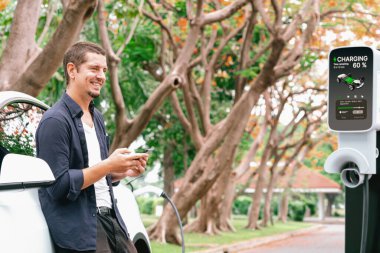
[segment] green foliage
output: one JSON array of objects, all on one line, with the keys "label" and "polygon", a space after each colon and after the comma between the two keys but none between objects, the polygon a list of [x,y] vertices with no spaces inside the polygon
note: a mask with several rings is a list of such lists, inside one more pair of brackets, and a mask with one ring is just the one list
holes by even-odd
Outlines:
[{"label": "green foliage", "polygon": [[319,57],[316,53],[311,51],[312,50],[306,50],[304,55],[302,57],[300,61],[300,63],[302,71],[304,71],[311,68],[315,62]]},{"label": "green foliage", "polygon": [[144,214],[153,215],[155,212],[156,206],[161,205],[163,205],[163,200],[162,198],[152,197],[141,197],[137,198],[137,203],[139,207],[140,212]]},{"label": "green foliage", "polygon": [[247,215],[250,207],[252,203],[252,198],[247,196],[240,196],[234,201],[232,209],[233,214],[238,215]]},{"label": "green foliage", "polygon": [[279,207],[278,201],[274,201],[274,198],[271,203],[271,211],[274,213],[272,214],[276,216],[278,215]]},{"label": "green foliage", "polygon": [[4,132],[0,132],[0,146],[2,146],[7,149],[10,153],[27,155],[30,156],[34,156],[35,154],[35,150],[33,146],[34,140],[33,136],[31,133],[25,132],[20,134],[18,133],[10,134],[6,135]]},{"label": "green foliage", "polygon": [[157,46],[156,41],[151,38],[151,34],[153,27],[145,27],[148,29],[140,30],[138,31],[130,42],[128,46],[127,48],[126,46],[125,52],[128,56],[128,60],[132,62],[148,62],[153,60],[157,58]]},{"label": "green foliage", "polygon": [[235,155],[235,163],[240,163],[240,162],[244,157],[249,149],[253,142],[253,139],[249,132],[244,132],[243,137],[242,137]]},{"label": "green foliage", "polygon": [[306,206],[304,202],[302,201],[297,200],[289,203],[289,215],[292,220],[297,221],[303,221],[305,214],[306,210]]},{"label": "green foliage", "polygon": [[153,214],[154,210],[154,199],[150,197],[140,197],[136,199],[141,213],[146,214]]},{"label": "green foliage", "polygon": [[186,1],[176,1],[175,4],[175,6],[177,17],[185,17],[187,16],[186,9]]},{"label": "green foliage", "polygon": [[161,108],[154,116],[142,134],[146,142],[146,146],[153,148],[153,152],[150,157],[149,162],[158,161],[163,165],[163,155],[168,148],[172,150],[170,154],[174,167],[174,172],[177,177],[181,176],[185,173],[184,169],[188,167],[195,156],[195,149],[189,137],[184,130],[179,122],[178,118],[174,113],[170,103],[166,100]]},{"label": "green foliage", "polygon": [[11,1],[7,6],[6,8],[0,11],[0,37],[0,56],[3,52],[1,51],[5,48],[6,39],[9,37],[11,25],[12,24],[14,11],[17,3],[16,1]]},{"label": "green foliage", "polygon": [[52,106],[55,102],[56,103],[63,94],[65,92],[66,86],[63,69],[61,66],[55,73],[49,81],[47,85],[38,96],[37,98],[39,99],[48,105]]},{"label": "green foliage", "polygon": [[310,211],[310,215],[313,216],[316,214],[317,206],[316,202],[315,201],[307,200],[305,203],[307,207]]}]

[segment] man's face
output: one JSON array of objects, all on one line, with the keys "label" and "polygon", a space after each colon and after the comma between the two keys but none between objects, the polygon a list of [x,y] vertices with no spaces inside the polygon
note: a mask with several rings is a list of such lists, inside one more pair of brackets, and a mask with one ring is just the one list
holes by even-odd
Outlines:
[{"label": "man's face", "polygon": [[78,67],[74,67],[72,74],[74,75],[74,79],[72,81],[70,85],[74,85],[76,90],[82,94],[82,95],[86,94],[93,98],[98,97],[106,79],[105,72],[106,74],[107,68],[106,57],[100,54],[92,53],[86,53],[86,61]]}]

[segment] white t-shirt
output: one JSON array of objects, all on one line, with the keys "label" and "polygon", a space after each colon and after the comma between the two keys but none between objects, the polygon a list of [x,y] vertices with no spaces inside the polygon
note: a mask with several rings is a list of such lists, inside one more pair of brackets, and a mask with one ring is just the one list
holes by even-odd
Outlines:
[{"label": "white t-shirt", "polygon": [[[88,153],[88,163],[89,167],[90,167],[100,162],[101,160],[100,146],[97,137],[95,129],[95,124],[92,128],[82,121],[84,128]],[[97,207],[104,206],[112,208],[112,204],[108,185],[105,177],[104,177],[98,181],[94,184],[95,188],[96,198]]]}]

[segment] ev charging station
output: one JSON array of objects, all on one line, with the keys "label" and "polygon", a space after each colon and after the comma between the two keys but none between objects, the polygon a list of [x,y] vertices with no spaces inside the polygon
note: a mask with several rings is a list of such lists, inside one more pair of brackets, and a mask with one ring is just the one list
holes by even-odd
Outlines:
[{"label": "ev charging station", "polygon": [[360,47],[347,47],[337,48],[331,51],[329,57],[328,111],[328,125],[330,129],[338,134],[338,149],[331,154],[327,159],[324,166],[325,171],[332,173],[339,173],[345,186],[345,208],[346,212],[345,225],[345,253],[365,253],[380,252],[380,163],[378,159],[380,142],[380,52],[376,49],[370,47],[362,46]]}]

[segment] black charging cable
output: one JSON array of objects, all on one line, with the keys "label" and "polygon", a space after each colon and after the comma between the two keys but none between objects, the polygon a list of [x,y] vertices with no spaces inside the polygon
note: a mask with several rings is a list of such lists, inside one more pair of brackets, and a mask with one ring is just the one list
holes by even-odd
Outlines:
[{"label": "black charging cable", "polygon": [[172,201],[167,195],[164,191],[163,191],[160,196],[167,200],[171,205],[174,210],[180,227],[181,239],[182,253],[185,253],[185,245],[183,229],[182,222],[180,216],[176,207]]},{"label": "black charging cable", "polygon": [[[136,193],[138,194],[134,196],[139,196],[140,194],[149,193],[154,193],[154,194],[164,198],[165,199],[169,202],[173,209],[176,215],[178,223],[180,227],[181,239],[182,239],[181,243],[182,249],[182,253],[185,253],[185,241],[182,223],[178,210],[172,201],[166,193],[161,189],[157,187],[150,185],[137,190],[136,189],[135,195]],[[135,180],[133,180],[127,183],[132,186],[131,182]]]},{"label": "black charging cable", "polygon": [[362,226],[361,243],[360,252],[362,253],[366,253],[367,236],[368,226],[368,219],[369,199],[369,189],[368,176],[366,173],[365,176],[363,188],[363,205],[362,222]]}]

